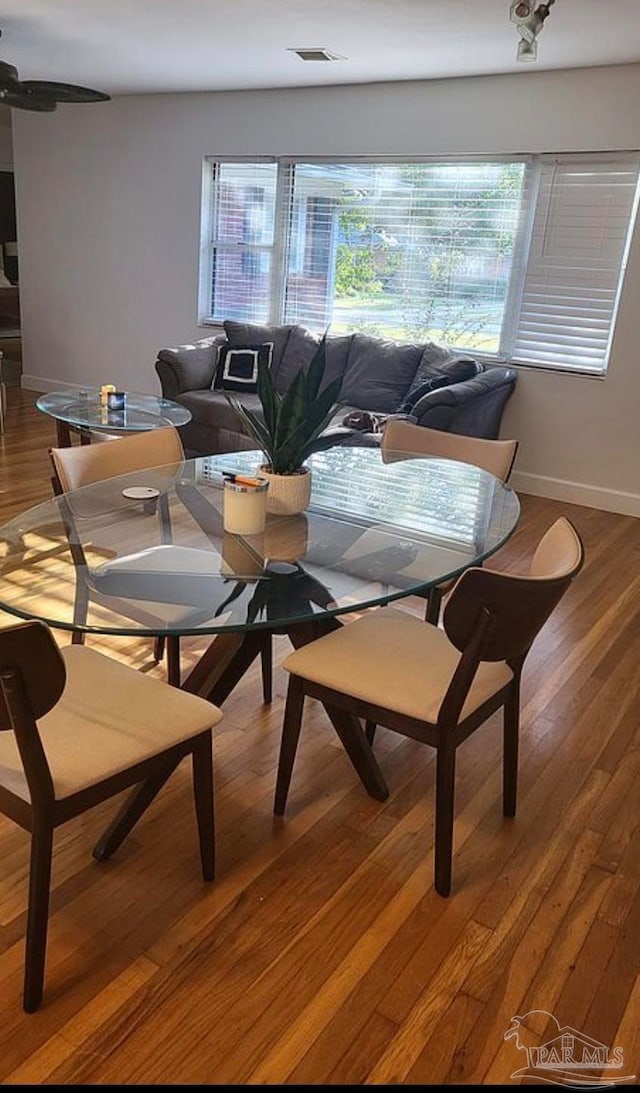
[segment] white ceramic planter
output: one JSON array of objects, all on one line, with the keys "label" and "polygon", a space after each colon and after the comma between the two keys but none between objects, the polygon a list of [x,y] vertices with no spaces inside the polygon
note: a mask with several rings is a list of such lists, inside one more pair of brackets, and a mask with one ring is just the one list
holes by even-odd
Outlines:
[{"label": "white ceramic planter", "polygon": [[275,475],[266,470],[264,466],[260,466],[258,470],[259,475],[267,480],[269,484],[267,496],[267,512],[278,515],[294,515],[305,511],[309,504],[311,493],[311,474],[308,468],[301,468],[299,472],[291,475]]}]

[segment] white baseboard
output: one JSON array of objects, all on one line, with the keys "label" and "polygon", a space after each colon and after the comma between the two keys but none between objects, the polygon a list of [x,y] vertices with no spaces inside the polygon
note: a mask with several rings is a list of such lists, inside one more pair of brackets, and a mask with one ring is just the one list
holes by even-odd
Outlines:
[{"label": "white baseboard", "polygon": [[57,379],[49,378],[23,373],[21,379],[21,388],[39,393],[44,393],[54,391],[70,391],[77,390],[80,385],[63,382]]},{"label": "white baseboard", "polygon": [[592,486],[560,479],[520,472],[515,472],[509,480],[515,491],[625,515],[640,517],[640,494],[631,493],[612,489]]}]

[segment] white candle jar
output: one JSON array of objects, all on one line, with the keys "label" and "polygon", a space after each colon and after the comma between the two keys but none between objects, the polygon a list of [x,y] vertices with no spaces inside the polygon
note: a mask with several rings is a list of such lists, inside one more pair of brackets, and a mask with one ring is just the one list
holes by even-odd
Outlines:
[{"label": "white candle jar", "polygon": [[264,532],[266,517],[268,482],[257,486],[248,486],[225,480],[223,496],[223,525],[226,532],[241,535],[254,535]]}]

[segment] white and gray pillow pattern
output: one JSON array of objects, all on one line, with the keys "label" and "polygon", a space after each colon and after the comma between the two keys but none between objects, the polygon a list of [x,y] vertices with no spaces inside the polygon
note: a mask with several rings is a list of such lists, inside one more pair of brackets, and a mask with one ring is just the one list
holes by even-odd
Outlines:
[{"label": "white and gray pillow pattern", "polygon": [[245,393],[253,393],[257,392],[258,370],[260,362],[270,368],[273,354],[273,342],[265,342],[258,345],[253,345],[238,347],[227,345],[221,346],[218,352],[218,361],[214,380],[212,388]]}]

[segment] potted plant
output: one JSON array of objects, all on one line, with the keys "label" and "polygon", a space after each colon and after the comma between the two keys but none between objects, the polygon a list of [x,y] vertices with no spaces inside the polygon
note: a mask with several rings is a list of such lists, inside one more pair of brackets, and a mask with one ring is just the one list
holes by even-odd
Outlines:
[{"label": "potted plant", "polygon": [[262,408],[262,416],[251,411],[235,397],[228,394],[227,398],[244,425],[246,431],[264,453],[265,460],[257,472],[269,481],[267,508],[269,512],[284,515],[293,515],[307,509],[311,492],[311,475],[304,462],[312,453],[331,447],[336,441],[335,436],[322,435],[333,414],[343,381],[339,377],[321,390],[326,364],[326,335],[321,341],[307,370],[300,369],[283,395],[277,392],[271,370],[263,361],[258,365],[257,391]]}]

